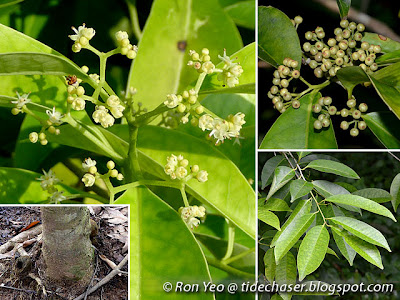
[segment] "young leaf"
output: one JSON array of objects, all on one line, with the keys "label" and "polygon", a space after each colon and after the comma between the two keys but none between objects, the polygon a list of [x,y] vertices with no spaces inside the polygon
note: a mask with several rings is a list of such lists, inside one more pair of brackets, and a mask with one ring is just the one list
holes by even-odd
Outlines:
[{"label": "young leaf", "polygon": [[355,236],[351,235],[345,231],[335,227],[331,227],[335,232],[343,237],[350,247],[354,249],[359,255],[372,264],[383,270],[383,267],[380,253],[378,249],[373,245]]},{"label": "young leaf", "polygon": [[282,232],[276,242],[275,247],[275,258],[278,264],[280,260],[293,246],[305,232],[309,228],[315,217],[315,213],[310,213],[302,216],[293,220]]},{"label": "young leaf", "polygon": [[306,168],[309,168],[317,170],[323,172],[330,173],[346,177],[355,179],[359,179],[360,178],[354,170],[347,166],[341,163],[329,160],[325,160],[321,159],[322,160],[315,160],[309,163]]},{"label": "young leaf", "polygon": [[298,179],[293,181],[292,181],[290,185],[291,201],[292,202],[297,199],[302,197],[308,194],[313,188],[313,184],[302,179]]},{"label": "young leaf", "polygon": [[285,160],[283,156],[279,155],[278,155],[271,158],[264,164],[261,174],[261,189],[263,189],[267,186],[270,179],[276,168]]},{"label": "young leaf", "polygon": [[383,203],[391,201],[392,197],[391,197],[390,193],[382,189],[374,188],[368,188],[364,189],[358,190],[352,193],[353,195],[357,195],[374,201],[378,203]]},{"label": "young leaf", "polygon": [[300,98],[301,105],[299,109],[295,109],[291,106],[282,114],[277,119],[267,133],[260,146],[260,149],[337,149],[337,145],[333,128],[333,126],[317,131],[314,128],[314,123],[317,117],[312,111],[312,107],[322,95],[319,93],[311,93]]},{"label": "young leaf", "polygon": [[391,112],[372,112],[367,114],[363,115],[363,119],[367,124],[368,127],[384,146],[389,149],[400,149],[400,133],[398,130],[399,123],[399,119]]},{"label": "young leaf", "polygon": [[299,62],[298,69],[300,69],[302,52],[299,39],[297,32],[290,19],[281,11],[271,6],[266,7],[264,6],[258,6],[258,53],[259,57],[276,67],[281,64],[285,58],[289,57]]},{"label": "young leaf", "polygon": [[274,176],[270,189],[268,193],[267,198],[268,199],[281,188],[292,179],[295,175],[295,171],[292,169],[288,167],[284,166],[280,166],[275,169]]},{"label": "young leaf", "polygon": [[386,249],[391,252],[390,248],[385,238],[378,230],[371,226],[363,222],[356,219],[345,217],[334,217],[332,218],[328,219],[336,224],[341,225],[345,229],[353,234],[369,243],[377,245]]},{"label": "young leaf", "polygon": [[279,219],[275,214],[268,210],[264,208],[262,209],[259,208],[258,211],[258,219],[271,226],[275,228],[280,231],[281,230],[280,225]]},{"label": "young leaf", "polygon": [[340,15],[342,19],[346,17],[350,8],[351,4],[351,0],[336,0],[337,4],[339,8]]},{"label": "young leaf", "polygon": [[341,253],[346,259],[351,267],[353,264],[354,259],[356,255],[356,251],[348,245],[348,244],[342,236],[337,233],[335,232],[337,231],[332,230],[332,234],[334,238],[336,244],[338,248]]},{"label": "young leaf", "polygon": [[291,210],[285,201],[282,200],[277,198],[270,198],[264,205],[266,209],[273,211],[291,211]]},{"label": "young leaf", "polygon": [[[297,273],[296,262],[295,258],[291,252],[288,252],[281,260],[277,265],[276,268],[276,272],[275,279],[276,283],[280,285],[284,285],[295,284],[296,282]],[[281,293],[282,298],[287,300],[291,298],[291,294],[283,293]]]},{"label": "young leaf", "polygon": [[392,198],[391,202],[395,212],[397,212],[397,209],[400,203],[400,174],[397,174],[393,180],[391,184],[390,191]]},{"label": "young leaf", "polygon": [[274,253],[274,248],[271,248],[265,253],[264,257],[265,275],[268,281],[271,283],[273,282],[275,277],[276,271],[276,265]]},{"label": "young leaf", "polygon": [[288,226],[290,224],[298,219],[303,216],[309,213],[311,209],[312,203],[311,205],[311,201],[307,200],[300,200],[297,205],[293,212],[292,212],[287,220],[284,224],[281,229],[282,231],[278,231],[275,235],[271,243],[271,247],[274,247],[281,234],[283,230],[285,230]]},{"label": "young leaf", "polygon": [[347,194],[349,195],[336,195],[326,198],[325,201],[341,204],[352,205],[350,206],[358,207],[376,214],[384,216],[390,218],[396,222],[397,222],[395,218],[391,212],[385,207],[377,203],[376,202],[363,197]]},{"label": "young leaf", "polygon": [[307,275],[312,273],[319,267],[323,260],[326,254],[328,248],[329,240],[329,235],[328,231],[324,225],[320,225],[312,228],[308,231],[301,244],[299,250],[297,258],[297,264],[299,276],[299,281],[302,281]]}]

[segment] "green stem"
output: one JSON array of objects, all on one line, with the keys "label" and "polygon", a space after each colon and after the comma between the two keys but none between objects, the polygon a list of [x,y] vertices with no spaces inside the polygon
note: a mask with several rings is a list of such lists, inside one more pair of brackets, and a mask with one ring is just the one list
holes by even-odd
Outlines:
[{"label": "green stem", "polygon": [[197,81],[194,89],[195,89],[197,95],[199,93],[201,86],[202,85],[205,78],[207,74],[207,73],[204,72],[200,74]]},{"label": "green stem", "polygon": [[226,259],[227,261],[232,255],[234,247],[235,235],[235,227],[233,223],[227,219],[226,220],[228,224],[228,243],[226,253],[222,260],[223,263],[226,263]]},{"label": "green stem", "polygon": [[113,191],[115,194],[126,190],[130,188],[134,188],[143,185],[157,186],[173,188],[180,189],[182,185],[178,182],[161,181],[149,180],[140,180],[134,182],[116,187],[113,188]]},{"label": "green stem", "polygon": [[135,4],[130,1],[127,1],[126,0],[129,11],[131,22],[133,32],[137,40],[139,41],[142,36],[142,34],[139,23],[137,11]]},{"label": "green stem", "polygon": [[104,85],[105,81],[105,74],[107,58],[108,58],[107,54],[101,52],[101,53],[98,54],[100,61],[100,81],[92,97],[96,99],[97,100]]},{"label": "green stem", "polygon": [[208,255],[206,258],[209,265],[213,266],[222,270],[228,273],[236,276],[241,278],[245,278],[254,279],[255,275],[255,274],[245,272],[237,269],[225,264],[218,260],[212,257],[208,257]]},{"label": "green stem", "polygon": [[157,116],[171,109],[169,108],[162,103],[158,107],[151,111],[140,116],[136,118],[135,123],[136,127],[140,127],[149,123],[154,120]]},{"label": "green stem", "polygon": [[112,204],[114,203],[114,200],[115,194],[113,185],[112,185],[110,180],[109,177],[105,177],[104,179],[103,177],[103,180],[106,186],[109,191],[110,197],[109,203]]},{"label": "green stem", "polygon": [[142,174],[138,160],[137,146],[138,128],[138,127],[133,124],[129,122],[129,142],[128,157],[126,158],[125,165],[127,172],[126,176],[128,181],[132,182],[133,181],[139,179],[139,180],[143,178]]},{"label": "green stem", "polygon": [[185,207],[189,207],[190,206],[189,204],[185,190],[185,185],[183,184],[180,189],[180,190],[182,197]]},{"label": "green stem", "polygon": [[233,256],[230,258],[222,262],[225,264],[229,264],[242,258],[252,253],[254,253],[255,249],[256,248],[251,248],[247,250],[240,253],[240,254]]}]

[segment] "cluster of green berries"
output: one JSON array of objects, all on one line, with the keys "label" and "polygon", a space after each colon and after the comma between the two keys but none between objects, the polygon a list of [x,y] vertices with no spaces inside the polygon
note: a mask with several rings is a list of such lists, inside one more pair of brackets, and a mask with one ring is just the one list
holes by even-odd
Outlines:
[{"label": "cluster of green berries", "polygon": [[285,112],[287,108],[291,105],[296,109],[300,107],[300,101],[292,96],[288,89],[290,82],[291,81],[300,77],[300,71],[296,69],[300,63],[290,58],[285,58],[283,61],[283,65],[280,65],[277,70],[274,71],[274,77],[273,82],[272,80],[273,85],[268,93],[268,97],[271,99],[275,109],[276,109],[281,113]]},{"label": "cluster of green berries", "polygon": [[348,20],[342,20],[339,27],[334,30],[335,38],[329,38],[326,44],[324,41],[325,33],[323,27],[317,27],[314,32],[309,31],[305,33],[305,37],[309,42],[303,43],[303,49],[311,57],[306,61],[313,70],[316,77],[321,78],[325,76],[330,77],[334,77],[339,69],[343,67],[358,65],[368,73],[375,71],[379,68],[375,62],[376,54],[381,52],[381,47],[377,45],[371,45],[367,42],[361,42],[363,36],[362,32],[366,29],[362,23],[349,22]]},{"label": "cluster of green berries", "polygon": [[338,110],[335,106],[331,105],[332,103],[332,97],[321,97],[316,104],[313,105],[312,109],[314,113],[319,114],[317,119],[314,123],[314,127],[317,131],[325,127],[329,127],[331,122],[330,117],[334,115],[339,115],[344,118],[351,117],[354,119],[349,122],[345,120],[341,122],[340,126],[343,130],[347,130],[350,126],[353,122],[355,127],[350,130],[350,135],[354,137],[358,135],[360,130],[365,130],[367,126],[366,122],[361,119],[363,113],[367,112],[368,108],[367,103],[362,103],[356,108],[357,104],[355,98],[349,99],[346,104],[348,108],[343,108],[342,110]]},{"label": "cluster of green berries", "polygon": [[298,26],[303,22],[303,18],[301,16],[297,16],[293,19],[291,19],[291,21],[293,25],[297,29]]}]

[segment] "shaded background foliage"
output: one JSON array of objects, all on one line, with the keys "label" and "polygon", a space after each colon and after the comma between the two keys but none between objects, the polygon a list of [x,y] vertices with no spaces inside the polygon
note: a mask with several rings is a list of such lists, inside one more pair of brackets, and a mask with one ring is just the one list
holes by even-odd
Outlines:
[{"label": "shaded background foliage", "polygon": [[[326,33],[326,39],[332,36],[335,28],[339,27],[340,17],[338,13],[332,12],[315,1],[300,1],[290,0],[286,1],[270,0],[259,0],[258,5],[268,6],[270,5],[281,10],[291,19],[300,14],[303,18],[303,23],[299,25],[298,29],[301,45],[306,41],[304,37],[305,32],[314,30],[318,26],[323,27]],[[272,84],[273,73],[275,69],[269,66],[258,69],[258,132],[259,144],[269,129],[280,114],[273,106],[267,94]],[[384,1],[352,0],[350,6],[383,22],[390,27],[398,34],[400,34],[399,4],[394,1]],[[369,129],[361,132],[359,136],[355,138],[350,136],[349,132],[339,128],[341,117],[333,117],[332,119],[339,148],[382,148],[382,145]],[[376,93],[372,86],[368,88],[356,86],[353,93],[359,103],[364,102],[368,104],[368,112],[377,111],[386,111],[387,107]],[[332,84],[321,91],[323,96],[331,96],[333,99],[333,104],[340,109],[346,107],[347,93],[345,89],[339,88],[336,84]],[[323,82],[323,79],[316,78],[312,69],[306,66],[302,66],[301,73],[304,78],[314,85]],[[365,31],[372,31],[368,26]]]},{"label": "shaded background foliage", "polygon": [[[338,255],[340,259],[338,259],[332,255],[326,255],[324,260],[320,267],[313,273],[307,277],[307,280],[319,280],[329,283],[395,283],[394,290],[398,291],[392,294],[370,294],[348,293],[339,299],[399,299],[400,279],[400,227],[398,222],[396,223],[388,219],[363,211],[362,216],[362,221],[376,228],[384,234],[393,252],[384,251],[380,251],[384,268],[383,271],[372,265],[358,255],[356,256],[353,266],[349,266],[347,260],[343,258],[337,249],[333,248]],[[345,182],[350,183],[358,189],[371,188],[379,188],[389,191],[392,180],[400,171],[400,161],[395,158],[388,152],[325,152],[322,154],[327,154],[337,159],[341,162],[355,170],[361,179],[355,180],[330,174],[307,169],[306,173],[311,172],[312,178],[316,178],[333,182]],[[267,160],[275,154],[271,153],[259,153],[258,167],[260,179],[262,168]],[[263,257],[265,252],[262,246],[259,249],[259,272],[263,274],[264,266]],[[259,221],[259,235],[268,230],[274,229],[273,228]],[[381,204],[393,212],[391,202]],[[264,190],[260,190],[262,197],[267,196],[268,186]],[[400,218],[400,209],[394,215],[398,221]],[[296,296],[297,299],[307,299],[311,296]],[[325,298],[321,296],[316,296],[312,299]],[[399,153],[394,152],[393,155],[400,157]],[[339,298],[338,296],[328,298]]]}]

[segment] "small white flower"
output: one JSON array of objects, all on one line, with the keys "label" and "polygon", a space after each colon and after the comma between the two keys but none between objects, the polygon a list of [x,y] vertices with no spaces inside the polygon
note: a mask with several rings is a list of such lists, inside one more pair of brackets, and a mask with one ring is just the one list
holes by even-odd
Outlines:
[{"label": "small white flower", "polygon": [[61,181],[55,176],[55,175],[52,170],[49,170],[49,172],[46,172],[44,169],[43,172],[45,174],[40,177],[36,179],[40,181],[41,181],[40,184],[43,190],[48,190],[50,189],[56,184]]},{"label": "small white flower", "polygon": [[186,177],[188,172],[187,171],[185,167],[180,166],[180,167],[177,168],[175,173],[177,178],[180,179],[182,179]]},{"label": "small white flower", "polygon": [[89,74],[89,77],[97,83],[101,82],[100,81],[100,77],[99,75],[94,73],[95,74]]},{"label": "small white flower", "polygon": [[122,41],[124,39],[128,39],[129,37],[127,32],[125,31],[118,31],[115,35],[115,36],[117,40],[118,41]]},{"label": "small white flower", "polygon": [[87,39],[87,40],[91,40],[94,36],[95,34],[95,30],[92,28],[87,28],[85,24],[82,24],[84,25],[78,27],[78,29],[77,29],[74,27],[72,27],[72,30],[76,33],[72,35],[69,35],[69,38],[74,41],[80,42],[81,37],[83,37]]},{"label": "small white flower", "polygon": [[29,99],[28,98],[30,94],[31,93],[21,95],[17,92],[16,92],[18,99],[19,100],[13,101],[10,102],[17,105],[15,106],[19,109],[20,109],[25,105],[30,102],[32,101]]},{"label": "small white flower", "polygon": [[168,165],[165,165],[164,170],[167,175],[169,175],[173,174],[175,170],[175,166],[170,164],[166,164]]},{"label": "small white flower", "polygon": [[86,158],[84,162],[82,164],[82,168],[83,168],[85,172],[89,172],[89,169],[92,167],[96,166],[97,162],[94,160],[93,160],[89,157],[90,158]]},{"label": "small white flower", "polygon": [[208,172],[204,170],[201,170],[201,172],[200,170],[196,176],[197,180],[200,182],[206,182],[208,179]]},{"label": "small white flower", "polygon": [[29,139],[32,143],[36,143],[38,140],[38,133],[36,132],[31,132],[29,135]]},{"label": "small white flower", "polygon": [[95,181],[95,176],[89,173],[87,173],[83,176],[82,181],[84,183],[86,187],[90,187],[94,185]]},{"label": "small white flower", "polygon": [[245,114],[240,112],[238,112],[238,113],[234,115],[232,119],[232,123],[235,125],[240,126],[244,125],[247,122],[243,119],[245,119]]},{"label": "small white flower", "polygon": [[53,203],[57,204],[64,200],[68,199],[63,195],[64,191],[57,191],[55,192],[51,195],[50,199],[49,199],[51,203]]},{"label": "small white flower", "polygon": [[107,104],[109,107],[110,111],[115,118],[120,118],[123,116],[123,112],[125,108],[123,105],[121,105],[120,99],[116,96],[115,95],[111,95],[107,100]]},{"label": "small white flower", "polygon": [[201,67],[201,70],[206,73],[208,74],[212,74],[213,73],[215,69],[215,65],[212,62],[208,61],[209,62],[204,62]]},{"label": "small white flower", "polygon": [[108,115],[108,110],[103,106],[96,106],[96,110],[94,111],[92,116],[94,120],[96,123],[100,123],[104,128],[107,128],[113,125],[115,120],[114,119],[109,113]]},{"label": "small white flower", "polygon": [[116,106],[120,105],[120,99],[115,95],[111,95],[107,100],[107,102],[106,100],[108,106],[113,107],[118,107]]},{"label": "small white flower", "polygon": [[201,206],[189,206],[187,207],[181,207],[178,212],[180,215],[183,221],[187,224],[190,229],[192,229],[200,224],[200,220],[196,218],[200,218],[203,221],[205,218],[205,208]]},{"label": "small white flower", "polygon": [[210,137],[213,136],[214,136],[215,139],[217,139],[217,143],[219,142],[223,142],[224,140],[225,139],[230,137],[229,126],[228,122],[225,120],[220,119],[216,118],[213,123],[213,128],[209,135]]},{"label": "small white flower", "polygon": [[226,49],[224,49],[224,53],[223,56],[218,55],[218,56],[224,63],[224,65],[222,69],[222,73],[218,73],[217,79],[224,82],[228,87],[233,87],[239,84],[238,76],[239,78],[243,72],[243,68],[238,63],[232,62],[234,61],[230,59],[230,57],[226,55]]},{"label": "small white flower", "polygon": [[178,164],[178,160],[177,156],[176,156],[173,154],[170,155],[172,156],[167,157],[167,160],[168,164],[173,165],[171,166],[176,166]]},{"label": "small white flower", "polygon": [[207,114],[203,115],[199,118],[199,123],[198,125],[199,127],[202,131],[209,130],[213,129],[213,121],[214,121],[213,117]]},{"label": "small white flower", "polygon": [[186,222],[186,223],[190,229],[193,229],[194,227],[198,227],[199,223],[200,225],[200,220],[196,218],[192,217],[193,218],[189,218]]},{"label": "small white flower", "polygon": [[84,100],[81,98],[78,97],[74,99],[71,105],[74,110],[79,111],[86,109],[85,108],[85,100]]},{"label": "small white flower", "polygon": [[182,98],[174,94],[168,94],[167,96],[167,100],[164,101],[164,105],[165,105],[169,108],[173,108],[177,107],[182,100]]},{"label": "small white flower", "polygon": [[53,110],[46,110],[46,113],[49,117],[49,121],[54,124],[57,125],[59,125],[63,123],[63,121],[61,120],[64,116],[59,112],[55,110],[55,107],[53,107]]}]

